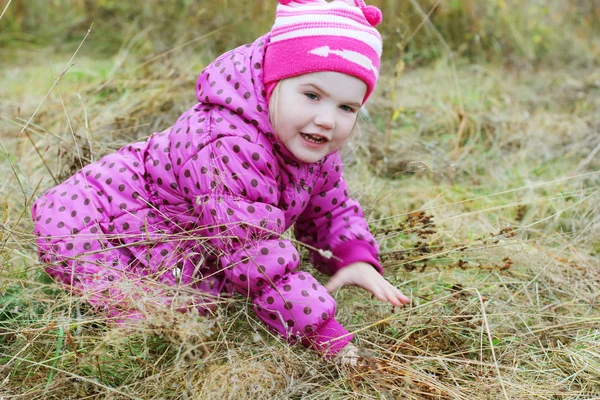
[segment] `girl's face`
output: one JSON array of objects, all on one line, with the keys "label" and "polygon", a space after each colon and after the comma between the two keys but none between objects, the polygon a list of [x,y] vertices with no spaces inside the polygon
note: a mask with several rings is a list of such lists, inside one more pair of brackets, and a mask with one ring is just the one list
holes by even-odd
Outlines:
[{"label": "girl's face", "polygon": [[277,102],[272,120],[276,133],[281,141],[292,154],[300,161],[307,163],[315,163],[327,155],[339,149],[350,136],[357,118],[358,113],[367,90],[366,84],[357,78],[337,72],[315,72],[287,79],[280,82],[277,95],[270,98]]}]

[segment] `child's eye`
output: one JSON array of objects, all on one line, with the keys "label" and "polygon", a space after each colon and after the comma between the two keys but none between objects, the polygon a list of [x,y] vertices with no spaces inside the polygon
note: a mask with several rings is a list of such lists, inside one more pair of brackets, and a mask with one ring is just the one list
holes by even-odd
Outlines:
[{"label": "child's eye", "polygon": [[352,107],[344,105],[343,105],[339,107],[341,108],[341,109],[347,112],[351,112],[354,113],[355,111]]},{"label": "child's eye", "polygon": [[312,100],[317,100],[318,98],[318,97],[315,93],[309,92],[307,92],[303,94],[305,95],[305,96]]}]

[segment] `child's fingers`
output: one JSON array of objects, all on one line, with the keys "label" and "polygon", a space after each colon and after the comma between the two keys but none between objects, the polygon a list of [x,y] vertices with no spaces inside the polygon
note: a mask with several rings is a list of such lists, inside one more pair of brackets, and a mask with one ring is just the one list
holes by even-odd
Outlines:
[{"label": "child's fingers", "polygon": [[384,285],[380,282],[376,282],[378,283],[374,284],[370,287],[369,288],[365,287],[365,289],[369,290],[378,300],[385,302],[391,302],[391,298],[390,300],[391,295],[388,291],[385,285]]},{"label": "child's fingers", "polygon": [[388,301],[395,306],[399,306],[402,304],[399,298],[398,298],[393,286],[392,286],[388,284],[386,288],[386,296]]},{"label": "child's fingers", "polygon": [[370,287],[366,288],[364,288],[368,290],[372,293],[373,293],[376,298],[381,301],[389,301],[389,295],[387,292],[386,287],[379,282],[369,285]]},{"label": "child's fingers", "polygon": [[377,290],[378,291],[374,291],[373,293],[376,299],[377,299],[384,302],[388,300],[386,296],[383,291]]},{"label": "child's fingers", "polygon": [[394,304],[394,295],[390,288],[389,283],[384,279],[379,275],[372,281],[367,281],[365,285],[360,285],[365,289],[371,292],[378,300],[382,301],[386,301]]},{"label": "child's fingers", "polygon": [[409,300],[406,296],[403,295],[401,291],[387,281],[386,280],[384,284],[387,300],[388,301],[395,306],[400,306],[404,304],[408,304]]},{"label": "child's fingers", "polygon": [[394,287],[392,288],[394,289],[397,299],[403,304],[408,304],[410,303],[410,299],[406,296],[398,289]]},{"label": "child's fingers", "polygon": [[385,290],[385,289],[380,286],[376,285],[372,285],[371,287],[365,287],[365,289],[371,292],[375,297],[377,299],[381,301],[387,301],[387,296]]},{"label": "child's fingers", "polygon": [[401,296],[399,298],[403,305],[407,305],[410,304],[410,298],[405,295],[401,294]]},{"label": "child's fingers", "polygon": [[397,289],[386,281],[382,280],[379,284],[374,285],[370,285],[364,288],[372,293],[377,299],[381,301],[388,302],[395,306],[399,306],[404,304],[408,304],[410,300],[405,296]]}]

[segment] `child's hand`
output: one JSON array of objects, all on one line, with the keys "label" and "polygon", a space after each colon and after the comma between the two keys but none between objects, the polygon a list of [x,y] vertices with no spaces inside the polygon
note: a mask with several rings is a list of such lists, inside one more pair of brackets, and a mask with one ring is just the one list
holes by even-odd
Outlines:
[{"label": "child's hand", "polygon": [[378,273],[375,268],[369,264],[362,262],[356,262],[345,267],[338,271],[329,281],[325,287],[330,293],[345,285],[354,285],[359,286],[373,294],[378,299],[382,301],[388,301],[395,306],[399,306],[410,302],[409,298],[402,294],[402,292],[393,286]]}]

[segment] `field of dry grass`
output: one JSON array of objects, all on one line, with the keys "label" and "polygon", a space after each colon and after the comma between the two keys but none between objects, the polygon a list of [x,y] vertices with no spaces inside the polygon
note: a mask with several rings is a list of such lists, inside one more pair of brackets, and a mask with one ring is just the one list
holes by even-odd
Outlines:
[{"label": "field of dry grass", "polygon": [[195,76],[215,54],[211,47],[199,52],[203,39],[189,45],[139,55],[126,43],[109,57],[95,57],[84,34],[79,36],[80,52],[48,46],[12,46],[2,50],[0,110],[0,399],[134,398],[153,399],[591,399],[600,397],[600,70],[590,55],[551,65],[517,57],[500,65],[443,51],[436,60],[418,68],[406,61],[387,59],[376,94],[366,107],[361,134],[348,146],[346,175],[354,195],[360,199],[380,245],[387,278],[413,299],[410,307],[394,310],[353,287],[337,291],[338,319],[354,333],[363,357],[358,368],[343,369],[300,347],[291,347],[264,329],[241,296],[223,300],[218,312],[209,318],[163,310],[142,326],[129,329],[110,326],[80,298],[64,292],[47,277],[36,257],[30,217],[30,205],[41,193],[85,165],[131,141],[140,139],[169,126],[194,100]]}]

